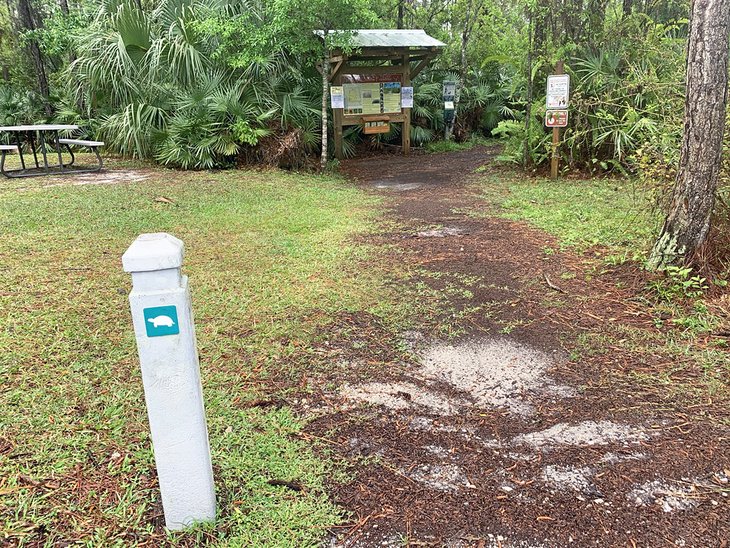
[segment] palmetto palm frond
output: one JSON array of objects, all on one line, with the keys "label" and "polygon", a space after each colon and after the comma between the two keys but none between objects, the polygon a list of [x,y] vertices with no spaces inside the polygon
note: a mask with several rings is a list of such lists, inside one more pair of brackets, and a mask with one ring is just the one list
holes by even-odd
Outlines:
[{"label": "palmetto palm frond", "polygon": [[154,148],[153,141],[155,134],[164,130],[166,126],[167,115],[166,110],[157,105],[142,103],[131,103],[120,112],[103,117],[100,129],[102,135],[109,146],[127,156],[142,158],[148,158],[152,156]]}]

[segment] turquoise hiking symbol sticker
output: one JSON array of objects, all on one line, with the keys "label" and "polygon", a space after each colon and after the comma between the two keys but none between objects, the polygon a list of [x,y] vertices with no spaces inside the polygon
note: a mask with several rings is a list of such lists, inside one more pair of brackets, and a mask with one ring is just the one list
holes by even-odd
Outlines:
[{"label": "turquoise hiking symbol sticker", "polygon": [[155,337],[180,334],[179,328],[177,311],[176,306],[163,306],[143,309],[146,331],[148,337]]}]

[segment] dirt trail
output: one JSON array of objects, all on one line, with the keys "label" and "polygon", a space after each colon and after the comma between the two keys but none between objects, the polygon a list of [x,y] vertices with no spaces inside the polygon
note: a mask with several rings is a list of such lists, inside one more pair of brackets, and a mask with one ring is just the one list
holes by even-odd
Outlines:
[{"label": "dirt trail", "polygon": [[[398,247],[400,253],[431,274],[422,280],[437,290],[448,291],[461,335],[445,342],[427,329],[392,336],[363,315],[342,318],[341,331],[334,330],[322,351],[336,356],[341,365],[337,389],[322,388],[321,416],[310,425],[310,432],[330,440],[334,453],[352,463],[353,481],[332,486],[337,502],[353,513],[353,520],[332,539],[332,546],[476,546],[480,547],[595,546],[725,546],[730,536],[728,490],[730,430],[707,423],[690,423],[651,390],[608,384],[607,370],[630,370],[651,363],[652,356],[625,355],[614,350],[569,359],[580,335],[600,330],[605,322],[622,322],[651,330],[652,321],[629,303],[630,289],[616,289],[615,273],[585,281],[586,259],[571,253],[544,253],[546,248],[558,249],[553,237],[520,223],[468,214],[487,207],[467,181],[474,170],[488,164],[497,151],[477,148],[458,153],[345,162],[344,169],[358,184],[386,197],[390,216],[398,228],[377,236],[377,242]],[[392,349],[405,345],[410,349],[411,360]]]}]

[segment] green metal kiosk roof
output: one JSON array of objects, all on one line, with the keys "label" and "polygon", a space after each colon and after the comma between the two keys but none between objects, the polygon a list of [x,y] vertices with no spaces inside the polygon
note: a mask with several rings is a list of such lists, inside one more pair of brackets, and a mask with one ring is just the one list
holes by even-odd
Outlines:
[{"label": "green metal kiosk roof", "polygon": [[[423,29],[360,29],[352,31],[333,31],[336,32],[352,32],[352,44],[356,49],[365,48],[442,48],[446,46],[444,43],[430,36]],[[323,36],[323,31],[317,31],[318,35]]]}]

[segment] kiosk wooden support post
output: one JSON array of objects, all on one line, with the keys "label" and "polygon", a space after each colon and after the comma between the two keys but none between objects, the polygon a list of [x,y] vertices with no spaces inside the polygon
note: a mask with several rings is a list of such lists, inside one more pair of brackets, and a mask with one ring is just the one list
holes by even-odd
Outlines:
[{"label": "kiosk wooden support post", "polygon": [[[402,151],[404,155],[408,155],[410,151],[410,146],[411,112],[411,108],[402,108],[402,112],[404,117],[402,128]],[[411,72],[409,54],[405,53],[402,60],[403,70],[403,79],[402,86],[407,87],[411,85]]]},{"label": "kiosk wooden support post", "polygon": [[[342,109],[332,109],[333,111],[335,155],[336,159],[340,160],[344,159],[343,148],[343,113]],[[335,85],[341,85],[342,79],[341,75],[339,73],[334,76],[332,83]]]}]

